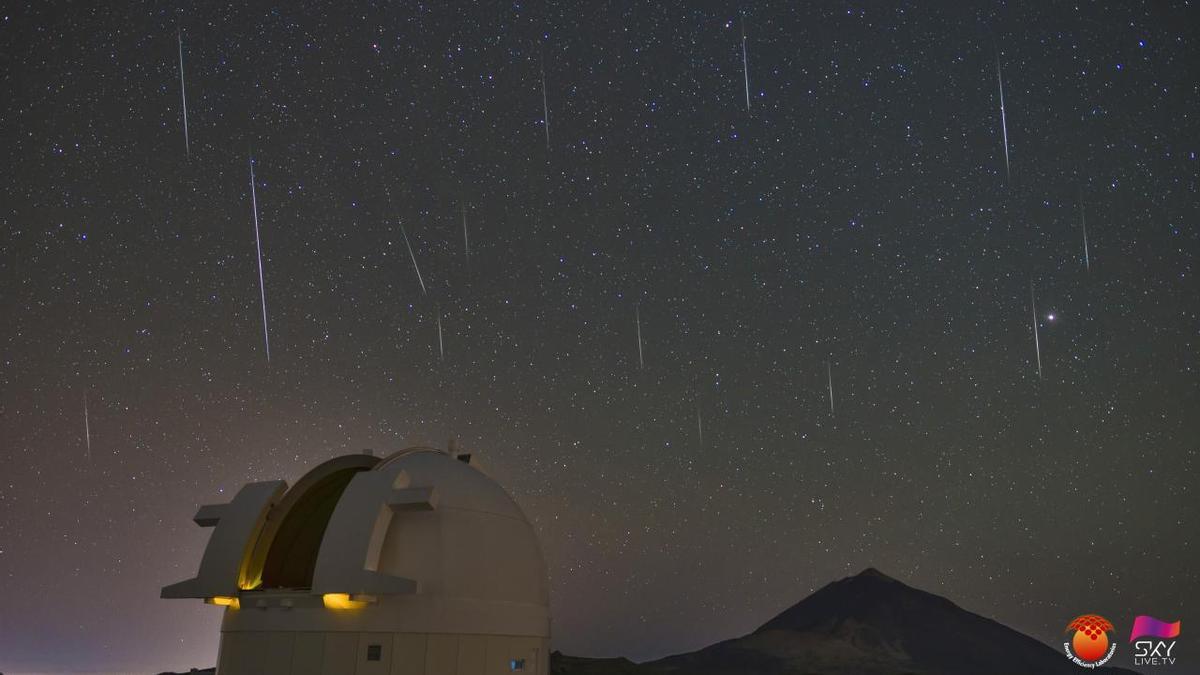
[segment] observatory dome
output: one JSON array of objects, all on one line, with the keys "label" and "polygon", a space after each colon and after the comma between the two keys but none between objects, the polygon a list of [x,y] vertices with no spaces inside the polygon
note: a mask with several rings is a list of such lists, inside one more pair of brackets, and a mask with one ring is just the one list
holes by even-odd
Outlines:
[{"label": "observatory dome", "polygon": [[252,483],[243,487],[229,504],[201,506],[194,521],[214,529],[196,577],[164,588],[163,598],[199,598],[224,607],[217,675],[307,674],[318,675],[479,675],[515,672],[548,674],[549,618],[546,569],[535,532],[522,511],[502,487],[470,463],[470,457],[428,448],[410,448],[381,459],[366,454],[336,457],[312,469],[288,489],[283,481]]}]

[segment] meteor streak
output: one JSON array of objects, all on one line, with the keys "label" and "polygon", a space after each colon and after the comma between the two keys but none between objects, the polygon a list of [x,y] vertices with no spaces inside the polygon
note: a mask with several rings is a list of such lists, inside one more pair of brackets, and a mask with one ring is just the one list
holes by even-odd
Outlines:
[{"label": "meteor streak", "polygon": [[639,369],[644,369],[644,358],[642,337],[640,321],[640,307],[635,304],[635,318],[637,330],[638,351],[639,359]]},{"label": "meteor streak", "polygon": [[748,63],[745,31],[744,22],[744,14],[741,18],[741,26],[742,48],[745,96],[747,112],[749,112],[751,107],[748,77]]},{"label": "meteor streak", "polygon": [[464,246],[464,252],[466,263],[469,267],[470,257],[470,252],[467,222],[467,211],[465,203],[462,207],[462,223]]},{"label": "meteor streak", "polygon": [[422,277],[412,248],[402,223],[401,225],[402,234],[417,276],[424,295],[427,295],[427,290]]},{"label": "meteor streak", "polygon": [[444,360],[444,348],[443,335],[442,320],[440,311],[440,307],[436,308],[437,314],[437,330],[438,336],[439,358],[440,360]]},{"label": "meteor streak", "polygon": [[88,410],[88,400],[86,390],[83,397],[85,428],[85,437],[88,461],[90,462],[91,456],[90,424]]},{"label": "meteor streak", "polygon": [[180,29],[177,33],[178,40],[179,62],[179,72],[181,92],[182,106],[183,127],[185,138],[185,150],[188,157],[190,157],[190,141],[188,129],[186,94],[184,75],[182,38]]},{"label": "meteor streak", "polygon": [[1039,380],[1042,380],[1042,363],[1040,355],[1040,346],[1036,307],[1036,301],[1034,291],[1034,285],[1032,279],[1030,285],[1032,318],[1033,330],[1035,341],[1035,349],[1037,360],[1037,364]]},{"label": "meteor streak", "polygon": [[256,249],[258,264],[258,273],[260,284],[260,293],[263,322],[265,352],[268,364],[270,360],[268,321],[265,297],[265,291],[259,222],[257,213],[256,190],[256,185],[254,173],[254,160],[250,157],[250,182],[256,241]]},{"label": "meteor streak", "polygon": [[550,149],[550,129],[547,96],[547,89],[544,62],[544,56],[541,49],[541,45],[539,45],[539,55],[541,79],[544,116],[544,127],[547,151]]},{"label": "meteor streak", "polygon": [[1086,224],[1086,214],[1083,201],[1082,190],[1080,190],[1080,208],[1081,224],[1083,240],[1083,250],[1085,262],[1085,267],[1086,271],[1090,272],[1090,257],[1087,233]]},{"label": "meteor streak", "polygon": [[827,368],[828,388],[830,407],[831,416],[835,415],[834,402],[834,393],[832,379],[832,370],[831,361],[827,360]]},{"label": "meteor streak", "polygon": [[1006,166],[1006,176],[1007,180],[1011,181],[1011,176],[1009,152],[1009,146],[1007,134],[1006,116],[1004,100],[1003,83],[1001,73],[1000,58],[998,50],[996,56],[997,73],[999,88],[1000,110],[1001,116],[1004,147]]}]

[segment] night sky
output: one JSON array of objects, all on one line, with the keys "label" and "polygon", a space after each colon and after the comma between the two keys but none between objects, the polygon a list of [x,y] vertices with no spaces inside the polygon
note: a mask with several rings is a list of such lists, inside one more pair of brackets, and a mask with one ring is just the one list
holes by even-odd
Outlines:
[{"label": "night sky", "polygon": [[[194,601],[158,600],[160,586],[193,576],[209,532],[190,522],[198,504],[224,502],[246,481],[295,478],[323,459],[371,447],[378,454],[457,437],[517,499],[538,528],[552,581],[553,647],[574,654],[655,658],[747,632],[825,583],[872,566],[1051,643],[1074,615],[1094,611],[1126,625],[1136,613],[1193,621],[1200,611],[1200,285],[1196,282],[1200,185],[1200,12],[1183,2],[643,4],[251,3],[9,3],[0,15],[0,670],[157,670],[215,664],[220,610]],[[271,355],[265,353],[249,171],[253,155]],[[190,154],[184,148],[177,33],[182,33]],[[996,60],[1001,66],[1011,171],[1006,171]],[[1035,286],[1042,378],[1035,348],[1030,285]],[[418,279],[399,226],[402,222],[423,278]]]}]

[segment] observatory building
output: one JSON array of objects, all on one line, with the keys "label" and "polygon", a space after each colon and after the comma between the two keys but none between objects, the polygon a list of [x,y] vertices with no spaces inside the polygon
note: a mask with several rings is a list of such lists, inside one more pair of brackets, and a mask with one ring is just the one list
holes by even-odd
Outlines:
[{"label": "observatory building", "polygon": [[194,519],[199,526],[214,528],[196,577],[162,588],[163,598],[195,598],[224,607],[217,675],[456,675],[549,674],[549,613],[546,569],[534,530],[516,503],[499,485],[470,463],[470,457],[428,448],[411,448],[382,459],[367,454],[336,457],[312,469],[289,489],[283,480],[247,484],[226,504],[201,506]]}]

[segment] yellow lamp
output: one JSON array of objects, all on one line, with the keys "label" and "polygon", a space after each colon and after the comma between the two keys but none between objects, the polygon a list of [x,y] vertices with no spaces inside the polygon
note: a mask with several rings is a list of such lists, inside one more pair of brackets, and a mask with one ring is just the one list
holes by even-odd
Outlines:
[{"label": "yellow lamp", "polygon": [[352,600],[349,594],[341,593],[331,593],[323,595],[323,602],[325,607],[329,609],[345,610],[352,609],[357,609],[367,606],[367,602]]},{"label": "yellow lamp", "polygon": [[207,602],[214,605],[230,607],[234,609],[240,609],[240,603],[239,598],[235,597],[221,596],[217,596],[208,599]]}]

